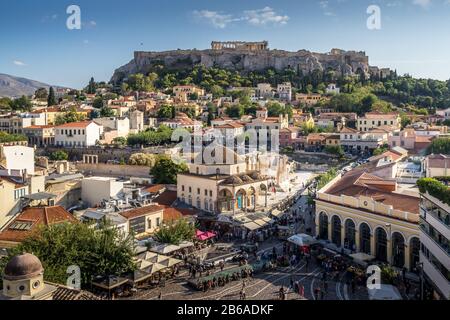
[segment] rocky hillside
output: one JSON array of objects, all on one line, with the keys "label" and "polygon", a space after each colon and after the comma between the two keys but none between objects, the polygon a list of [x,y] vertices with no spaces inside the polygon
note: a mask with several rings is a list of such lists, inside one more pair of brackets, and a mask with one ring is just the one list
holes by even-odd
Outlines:
[{"label": "rocky hillside", "polygon": [[23,95],[30,95],[34,94],[36,90],[40,88],[44,88],[48,89],[50,86],[47,84],[32,80],[13,76],[4,74],[0,74],[0,97],[19,97]]},{"label": "rocky hillside", "polygon": [[316,53],[304,50],[293,52],[278,50],[244,51],[242,50],[180,50],[160,52],[135,52],[133,60],[116,70],[111,80],[112,84],[117,84],[130,75],[136,73],[149,73],[155,65],[162,65],[168,69],[178,69],[191,68],[196,65],[200,64],[210,67],[214,66],[226,69],[240,71],[240,72],[261,71],[270,68],[281,70],[288,68],[301,69],[305,74],[316,69],[323,70],[331,69],[341,74],[347,75],[356,74],[359,68],[367,73],[369,72],[369,65],[368,58],[364,52],[348,51],[338,49],[334,49],[329,53]]}]

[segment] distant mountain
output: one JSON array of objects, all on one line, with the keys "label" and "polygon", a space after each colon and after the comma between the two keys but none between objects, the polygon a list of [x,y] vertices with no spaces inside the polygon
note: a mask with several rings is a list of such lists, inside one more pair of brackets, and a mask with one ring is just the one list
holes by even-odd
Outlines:
[{"label": "distant mountain", "polygon": [[[26,96],[34,94],[36,90],[40,88],[44,88],[49,89],[50,85],[40,82],[33,80],[22,78],[0,73],[0,97],[19,97],[23,95],[27,95]],[[58,86],[54,86],[55,89],[60,87]]]}]

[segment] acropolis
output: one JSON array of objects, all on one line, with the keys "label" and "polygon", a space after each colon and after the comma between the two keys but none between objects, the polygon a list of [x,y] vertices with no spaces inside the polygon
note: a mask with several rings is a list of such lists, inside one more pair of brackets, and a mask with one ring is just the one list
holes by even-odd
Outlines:
[{"label": "acropolis", "polygon": [[256,42],[232,41],[222,42],[212,41],[211,46],[212,50],[224,50],[228,49],[235,50],[240,50],[257,51],[268,50],[268,41]]}]

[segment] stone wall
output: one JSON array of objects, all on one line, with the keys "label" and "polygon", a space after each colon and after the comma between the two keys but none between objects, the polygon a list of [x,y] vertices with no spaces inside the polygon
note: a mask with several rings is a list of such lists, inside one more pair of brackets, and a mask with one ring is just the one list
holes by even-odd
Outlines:
[{"label": "stone wall", "polygon": [[75,168],[85,175],[109,176],[110,177],[124,177],[128,178],[132,177],[147,178],[151,178],[150,172],[150,168],[145,166],[118,165],[101,163],[96,164],[76,163]]}]

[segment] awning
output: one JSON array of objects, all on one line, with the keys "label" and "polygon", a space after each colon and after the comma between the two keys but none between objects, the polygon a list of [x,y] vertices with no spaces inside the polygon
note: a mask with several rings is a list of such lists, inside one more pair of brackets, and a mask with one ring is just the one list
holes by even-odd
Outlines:
[{"label": "awning", "polygon": [[277,217],[281,216],[283,213],[279,210],[278,209],[274,209],[271,213],[272,216]]},{"label": "awning", "polygon": [[349,256],[355,260],[363,262],[370,261],[375,259],[375,257],[362,252],[357,252],[359,253],[352,254]]},{"label": "awning", "polygon": [[259,219],[254,221],[253,222],[263,227],[267,225],[267,221],[266,223],[263,219]]},{"label": "awning", "polygon": [[167,244],[160,244],[162,245],[158,245],[151,248],[150,251],[162,254],[168,254],[170,253],[181,249],[179,246]]},{"label": "awning", "polygon": [[258,229],[262,227],[257,224],[253,222],[250,222],[243,225],[246,229],[247,229],[251,231],[257,230]]},{"label": "awning", "polygon": [[298,234],[286,239],[290,242],[295,244],[299,246],[308,246],[317,243],[317,239],[316,241],[312,236],[305,234]]}]

